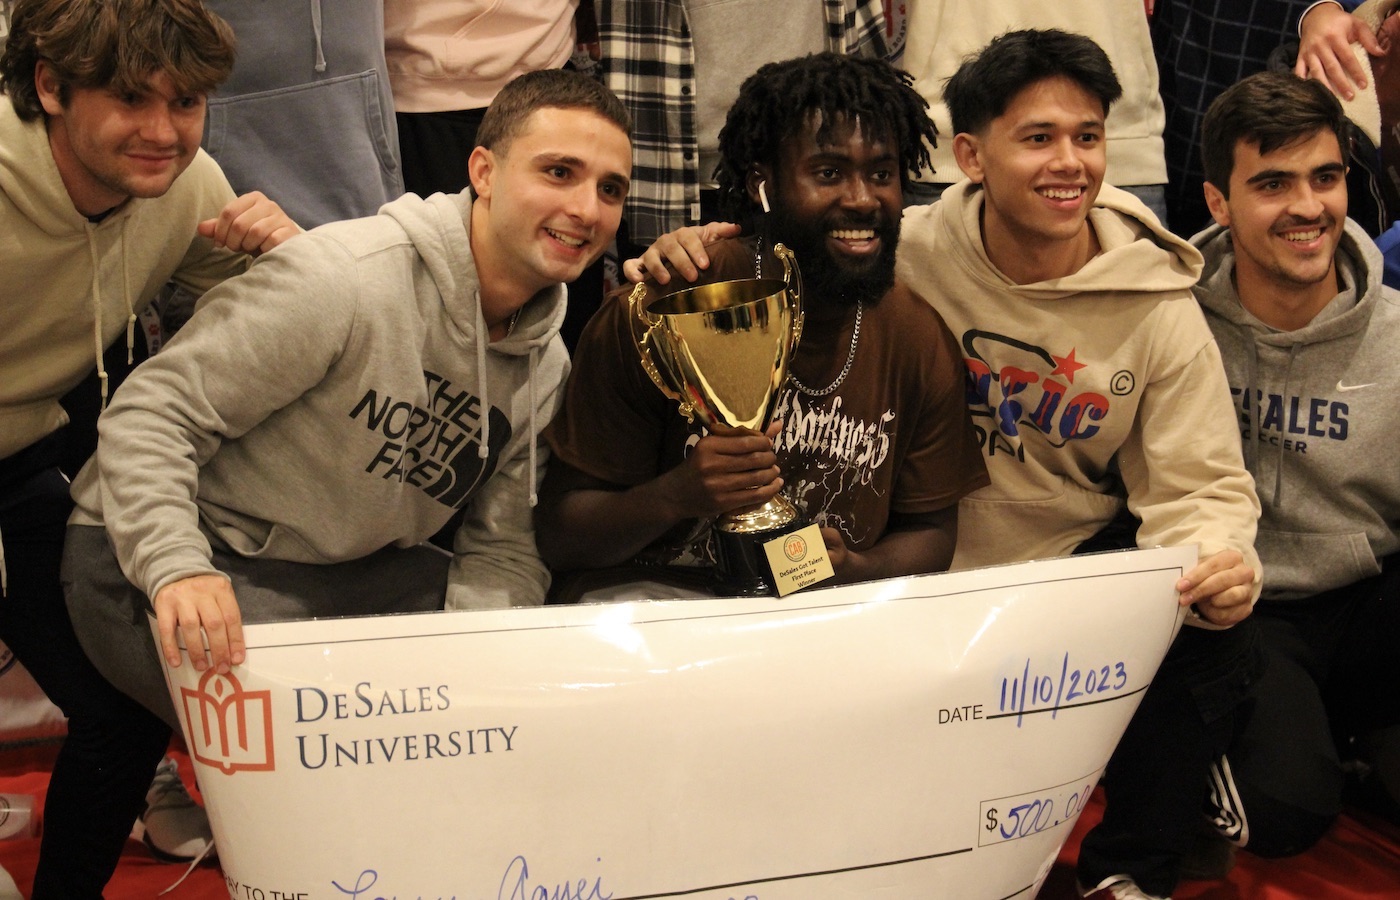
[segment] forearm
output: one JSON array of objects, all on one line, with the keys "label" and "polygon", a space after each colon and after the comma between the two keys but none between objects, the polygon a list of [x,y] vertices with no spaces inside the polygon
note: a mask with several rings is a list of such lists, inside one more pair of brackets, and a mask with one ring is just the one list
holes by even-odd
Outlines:
[{"label": "forearm", "polygon": [[836,574],[836,583],[852,583],[887,578],[947,571],[952,560],[957,531],[957,510],[955,506],[937,512],[916,516],[892,517],[890,527],[878,542],[867,551],[848,554],[846,562]]},{"label": "forearm", "polygon": [[606,567],[625,563],[682,520],[667,492],[665,475],[633,488],[586,487],[569,490],[543,501],[536,519],[537,535],[541,554],[551,569],[564,570]]}]

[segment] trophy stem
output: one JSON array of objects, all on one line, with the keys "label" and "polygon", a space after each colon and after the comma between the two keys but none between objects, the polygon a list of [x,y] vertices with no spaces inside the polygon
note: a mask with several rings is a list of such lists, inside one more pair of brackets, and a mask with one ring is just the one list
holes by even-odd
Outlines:
[{"label": "trophy stem", "polygon": [[764,548],[764,543],[811,524],[787,498],[780,494],[760,505],[724,514],[716,520],[714,528],[717,568],[715,591],[720,596],[754,597],[772,595],[776,582]]}]

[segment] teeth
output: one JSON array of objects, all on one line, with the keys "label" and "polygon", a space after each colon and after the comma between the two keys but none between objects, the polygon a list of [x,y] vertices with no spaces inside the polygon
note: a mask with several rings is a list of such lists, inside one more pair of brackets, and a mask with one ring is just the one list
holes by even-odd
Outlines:
[{"label": "teeth", "polygon": [[572,247],[580,247],[584,245],[585,240],[580,238],[575,238],[550,229],[546,228],[547,233],[565,245]]},{"label": "teeth", "polygon": [[1315,240],[1321,235],[1321,229],[1313,229],[1305,232],[1294,232],[1283,235],[1286,240],[1297,242],[1307,242]]},{"label": "teeth", "polygon": [[843,240],[873,240],[876,232],[872,229],[839,229],[829,232],[830,236],[836,239]]},{"label": "teeth", "polygon": [[1040,192],[1045,196],[1051,199],[1059,199],[1066,200],[1079,198],[1083,190],[1076,188],[1072,189],[1044,189]]}]

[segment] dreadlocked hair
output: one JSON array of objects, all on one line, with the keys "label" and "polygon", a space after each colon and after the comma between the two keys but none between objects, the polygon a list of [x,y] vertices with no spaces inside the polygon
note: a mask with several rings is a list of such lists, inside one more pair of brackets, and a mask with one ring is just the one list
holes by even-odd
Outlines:
[{"label": "dreadlocked hair", "polygon": [[927,111],[928,103],[913,88],[913,76],[882,61],[826,52],[764,65],[745,80],[719,134],[720,162],[715,171],[721,209],[736,222],[748,219],[753,207],[746,190],[747,176],[755,164],[777,165],[781,143],[819,117],[820,124],[815,136],[819,144],[833,139],[833,130],[857,122],[868,140],[881,140],[896,147],[902,164],[901,185],[907,191],[912,176],[931,166],[928,146],[936,146],[937,130]]}]

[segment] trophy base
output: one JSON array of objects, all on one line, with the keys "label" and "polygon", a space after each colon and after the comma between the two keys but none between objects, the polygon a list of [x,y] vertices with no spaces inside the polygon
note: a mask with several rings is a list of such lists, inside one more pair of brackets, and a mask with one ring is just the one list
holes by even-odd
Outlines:
[{"label": "trophy base", "polygon": [[753,597],[777,595],[777,586],[764,547],[767,542],[812,524],[785,498],[779,495],[766,503],[746,512],[729,514],[720,518],[715,525],[716,574],[713,589],[717,596]]}]

